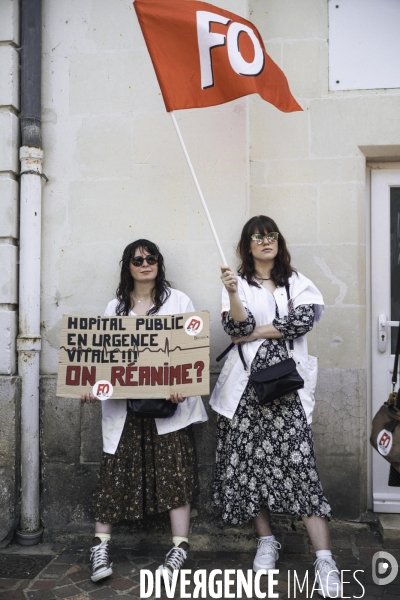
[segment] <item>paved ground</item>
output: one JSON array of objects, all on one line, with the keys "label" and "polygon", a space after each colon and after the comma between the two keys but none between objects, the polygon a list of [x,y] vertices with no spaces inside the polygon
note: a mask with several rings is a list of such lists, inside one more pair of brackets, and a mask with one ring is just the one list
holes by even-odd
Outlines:
[{"label": "paved ground", "polygon": [[[110,600],[125,596],[129,598],[140,598],[140,569],[147,569],[153,572],[161,562],[166,548],[126,548],[114,541],[112,548],[112,558],[114,562],[113,576],[94,585],[89,578],[89,560],[87,548],[80,545],[66,547],[48,544],[22,549],[14,544],[0,551],[0,565],[8,561],[9,573],[15,576],[0,579],[0,600],[49,600],[53,599],[96,600]],[[342,524],[332,527],[332,546],[339,568],[348,570],[343,578],[351,583],[346,584],[344,597],[369,599],[400,600],[400,573],[390,585],[375,585],[372,578],[372,558],[375,553],[383,550],[390,553],[400,564],[400,542],[384,542],[374,526]],[[276,566],[279,570],[278,583],[274,589],[281,599],[294,598],[318,598],[317,591],[312,595],[313,576],[312,560],[306,536],[302,531],[286,532],[278,534],[283,547],[280,559]],[[244,571],[245,575],[252,566],[253,554],[236,552],[208,552],[192,551],[185,567],[193,571],[202,569],[210,573],[213,569]],[[228,591],[207,595],[198,594],[199,598],[239,598],[235,584]],[[301,583],[309,570],[309,586],[308,593],[293,590],[294,570]],[[174,598],[193,597],[194,581],[188,587],[186,596],[180,594],[179,586]],[[261,592],[267,592],[267,578],[263,577],[260,584]],[[46,556],[51,557],[44,569],[39,561],[47,561]],[[246,596],[244,591],[242,597],[257,598],[253,590],[253,595]],[[231,577],[236,583],[236,575],[232,573]],[[354,579],[355,570],[359,583]],[[163,590],[161,598],[167,597]],[[35,570],[42,569],[34,576]],[[18,578],[18,569],[24,571],[20,573]],[[154,594],[146,597],[155,598]],[[215,581],[222,577],[217,575]]]}]

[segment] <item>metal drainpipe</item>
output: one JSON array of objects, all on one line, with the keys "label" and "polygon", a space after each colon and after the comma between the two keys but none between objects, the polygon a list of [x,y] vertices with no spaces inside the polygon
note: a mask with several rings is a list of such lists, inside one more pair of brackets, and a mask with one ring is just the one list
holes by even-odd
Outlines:
[{"label": "metal drainpipe", "polygon": [[20,151],[21,169],[20,194],[20,258],[19,281],[19,334],[17,339],[18,367],[22,383],[21,410],[21,513],[20,526],[16,533],[16,541],[22,545],[34,545],[40,542],[42,533],[39,509],[39,483],[40,473],[39,450],[39,367],[41,343],[40,330],[40,280],[41,258],[41,223],[42,165],[43,157],[41,128],[41,0],[21,0],[21,132],[22,138]]}]

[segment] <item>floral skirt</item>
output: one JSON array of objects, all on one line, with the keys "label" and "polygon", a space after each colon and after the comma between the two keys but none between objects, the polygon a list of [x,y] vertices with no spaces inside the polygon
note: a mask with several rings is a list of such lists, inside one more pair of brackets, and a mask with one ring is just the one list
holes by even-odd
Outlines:
[{"label": "floral skirt", "polygon": [[292,394],[275,401],[272,405],[261,407],[251,385],[249,383],[243,394],[235,415],[231,420],[223,416],[218,416],[217,437],[216,468],[213,489],[213,504],[222,509],[222,516],[225,521],[238,525],[247,520],[258,515],[262,507],[268,507],[272,513],[285,513],[300,516],[312,516],[331,517],[330,505],[324,495],[317,471],[311,429],[307,422],[301,402],[297,393]]},{"label": "floral skirt", "polygon": [[188,427],[177,431],[162,435],[158,435],[154,419],[138,419],[128,414],[120,441],[115,454],[103,453],[101,461],[97,487],[94,496],[93,505],[95,520],[104,523],[115,523],[122,519],[131,520],[141,519],[146,515],[156,514],[191,503],[195,495],[199,493],[197,463],[192,428]]}]

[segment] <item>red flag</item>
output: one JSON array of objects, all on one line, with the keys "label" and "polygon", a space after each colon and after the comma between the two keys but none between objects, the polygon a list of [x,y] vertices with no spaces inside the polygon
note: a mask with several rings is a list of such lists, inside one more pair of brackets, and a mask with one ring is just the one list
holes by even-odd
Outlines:
[{"label": "red flag", "polygon": [[192,0],[135,0],[134,5],[162,92],[167,111],[181,109],[205,107],[224,103],[255,92],[282,111],[289,112],[302,110],[292,95],[285,75],[267,54],[260,34],[253,24],[237,15],[204,2]]}]

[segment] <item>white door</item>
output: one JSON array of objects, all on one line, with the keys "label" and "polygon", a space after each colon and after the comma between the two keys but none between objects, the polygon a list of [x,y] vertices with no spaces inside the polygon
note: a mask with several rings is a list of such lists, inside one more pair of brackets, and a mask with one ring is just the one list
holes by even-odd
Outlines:
[{"label": "white door", "polygon": [[[374,169],[371,174],[371,275],[372,299],[371,303],[372,315],[372,414],[375,414],[392,390],[391,380],[393,369],[395,347],[398,328],[389,325],[387,321],[397,322],[400,317],[400,169]],[[373,450],[373,508],[375,512],[400,513],[400,487],[388,487],[389,465],[377,452]]]}]

